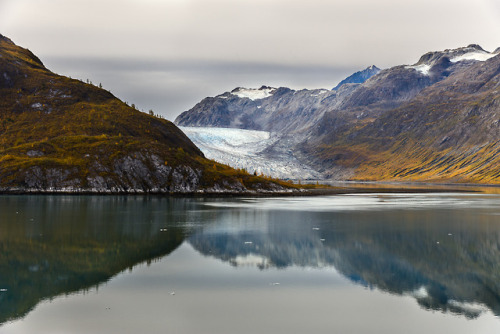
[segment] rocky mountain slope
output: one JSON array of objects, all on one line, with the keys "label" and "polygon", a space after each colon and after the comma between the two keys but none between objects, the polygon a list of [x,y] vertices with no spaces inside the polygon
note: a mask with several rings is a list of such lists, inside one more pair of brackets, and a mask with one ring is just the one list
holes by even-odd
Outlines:
[{"label": "rocky mountain slope", "polygon": [[[499,129],[500,93],[500,57],[496,56],[483,60],[460,60],[462,69],[455,71],[433,85],[421,91],[417,96],[398,107],[382,114],[372,122],[358,129],[349,129],[342,134],[334,135],[324,132],[303,147],[322,164],[332,159],[343,165],[357,167],[355,179],[380,179],[445,180],[460,182],[498,183],[500,174],[498,159],[500,134]],[[335,115],[325,114],[325,123],[329,119],[336,119]]]},{"label": "rocky mountain slope", "polygon": [[382,70],[360,83],[350,83],[351,79],[332,90],[308,90],[296,91],[286,88],[270,88],[264,86],[258,90],[238,88],[213,98],[207,98],[177,118],[176,123],[185,126],[231,127],[269,131],[279,138],[267,151],[272,155],[284,150],[293,152],[294,157],[326,178],[344,179],[449,181],[491,183],[500,182],[500,173],[495,172],[497,146],[500,136],[495,126],[495,116],[499,110],[498,97],[498,77],[500,58],[497,51],[489,53],[476,44],[461,48],[427,53],[414,65],[402,65]]},{"label": "rocky mountain slope", "polygon": [[120,101],[106,90],[50,72],[37,57],[28,50],[17,46],[9,39],[0,35],[0,191],[41,192],[79,192],[136,193],[147,192],[162,193],[220,191],[242,192],[252,190],[284,190],[285,186],[235,170],[206,159],[198,148],[172,122],[142,113]]}]

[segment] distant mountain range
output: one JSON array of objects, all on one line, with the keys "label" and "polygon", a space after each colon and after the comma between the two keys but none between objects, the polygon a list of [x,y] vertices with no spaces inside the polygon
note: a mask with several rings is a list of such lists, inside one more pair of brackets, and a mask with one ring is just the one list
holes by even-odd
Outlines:
[{"label": "distant mountain range", "polygon": [[92,84],[57,75],[49,71],[33,53],[16,45],[9,39],[0,34],[0,192],[154,193],[235,192],[283,191],[290,189],[289,185],[252,175],[242,170],[238,171],[205,158],[201,151],[171,122],[139,111],[121,101],[105,90]]},{"label": "distant mountain range", "polygon": [[276,139],[272,145],[263,149],[261,155],[271,158],[286,151],[305,166],[314,170],[324,178],[337,179],[494,183],[500,183],[500,48],[490,53],[473,44],[466,47],[426,53],[416,64],[397,66],[382,70],[372,66],[349,77],[332,90],[321,89],[296,91],[288,88],[275,88],[264,86],[258,89],[239,88],[214,97],[207,97],[191,109],[181,114],[174,122],[179,125],[193,127],[222,127],[268,131]]}]

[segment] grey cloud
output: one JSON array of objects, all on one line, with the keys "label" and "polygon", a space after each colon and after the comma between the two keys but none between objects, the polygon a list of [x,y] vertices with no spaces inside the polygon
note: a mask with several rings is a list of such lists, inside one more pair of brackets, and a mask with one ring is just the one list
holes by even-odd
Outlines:
[{"label": "grey cloud", "polygon": [[415,63],[422,53],[476,43],[491,51],[499,46],[500,25],[498,0],[378,0],[312,0],[308,1],[290,0],[68,0],[0,0],[0,33],[12,38],[14,42],[35,52],[51,70],[65,75],[100,82],[119,97],[144,109],[153,109],[171,119],[206,96],[212,96],[239,86],[255,87],[263,84],[296,88],[330,88],[351,73],[373,64],[382,67]]},{"label": "grey cloud", "polygon": [[248,63],[201,61],[176,61],[133,59],[50,57],[45,60],[45,65],[57,73],[84,80],[89,79],[96,84],[101,83],[118,97],[127,102],[136,104],[140,108],[146,111],[152,109],[157,112],[172,120],[180,113],[190,108],[206,96],[214,96],[239,86],[250,87],[258,87],[262,85],[285,86],[296,89],[309,88],[330,88],[334,86],[342,79],[360,68],[349,68],[312,65],[314,66],[296,66],[259,63]]}]

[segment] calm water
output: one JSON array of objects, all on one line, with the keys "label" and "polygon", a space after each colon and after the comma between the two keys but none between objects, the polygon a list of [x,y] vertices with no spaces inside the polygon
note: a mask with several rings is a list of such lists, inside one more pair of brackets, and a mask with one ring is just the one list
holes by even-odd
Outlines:
[{"label": "calm water", "polygon": [[500,333],[500,195],[443,194],[347,195],[299,198],[241,199],[86,196],[0,196],[0,333],[383,333]]}]

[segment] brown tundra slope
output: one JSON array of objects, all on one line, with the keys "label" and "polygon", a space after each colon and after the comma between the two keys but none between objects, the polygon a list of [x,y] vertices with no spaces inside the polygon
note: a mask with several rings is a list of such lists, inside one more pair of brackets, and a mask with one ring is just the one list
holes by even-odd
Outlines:
[{"label": "brown tundra slope", "polygon": [[10,39],[0,35],[0,191],[36,192],[161,193],[223,192],[271,191],[284,190],[286,186],[233,169],[206,159],[198,148],[172,122],[140,112],[124,103],[105,90],[90,84],[55,74],[48,70],[37,57],[28,50],[15,45]]}]

